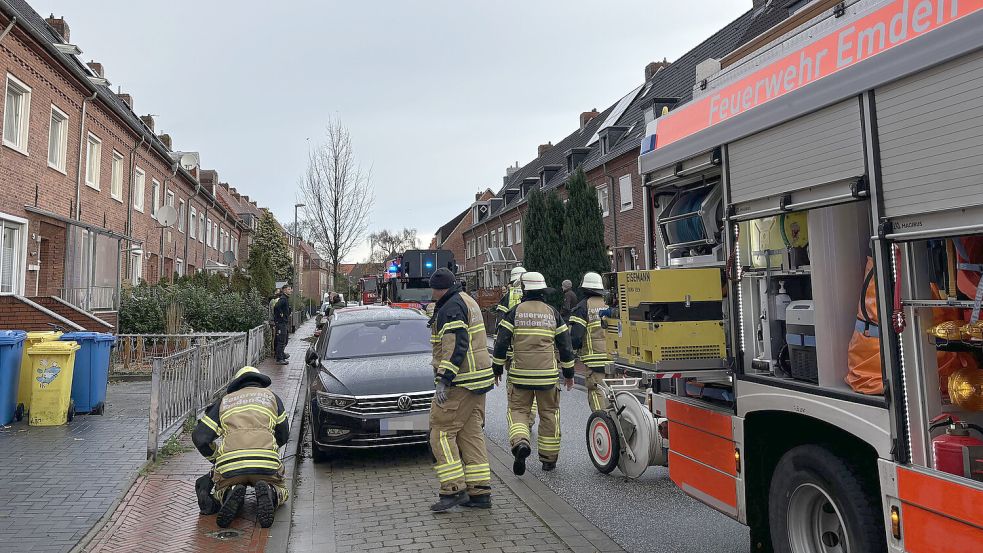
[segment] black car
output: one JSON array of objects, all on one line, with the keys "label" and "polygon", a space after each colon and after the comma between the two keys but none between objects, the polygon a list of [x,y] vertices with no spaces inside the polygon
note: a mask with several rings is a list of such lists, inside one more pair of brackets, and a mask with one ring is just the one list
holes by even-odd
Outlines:
[{"label": "black car", "polygon": [[429,413],[434,391],[434,375],[431,363],[430,331],[427,325],[427,317],[418,311],[377,306],[361,306],[336,310],[307,354],[309,385],[307,395],[315,463],[325,460],[331,450],[372,448],[428,443]]}]

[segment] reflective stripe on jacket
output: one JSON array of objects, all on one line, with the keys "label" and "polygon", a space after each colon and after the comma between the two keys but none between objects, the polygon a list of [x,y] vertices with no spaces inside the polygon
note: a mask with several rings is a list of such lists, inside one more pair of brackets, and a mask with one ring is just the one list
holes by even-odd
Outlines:
[{"label": "reflective stripe on jacket", "polygon": [[573,346],[579,350],[579,356],[583,363],[592,370],[598,372],[603,371],[605,366],[612,361],[607,352],[607,347],[599,313],[608,307],[601,296],[591,295],[586,297],[578,304],[570,318]]},{"label": "reflective stripe on jacket", "polygon": [[[507,314],[500,324],[494,348],[493,368],[496,374],[502,374],[507,352],[511,345],[514,356],[508,372],[508,382],[521,388],[546,389],[557,384],[559,377],[559,367],[563,370],[564,378],[573,378],[573,355],[568,328],[553,307],[537,299],[526,299]],[[556,363],[559,352],[560,364]]]},{"label": "reflective stripe on jacket", "polygon": [[475,300],[457,287],[452,289],[438,302],[434,321],[431,325],[432,336],[431,340],[434,352],[432,364],[435,368],[437,378],[443,379],[446,383],[462,387],[477,393],[485,393],[494,386],[494,375],[491,368],[491,360],[487,350],[486,333],[480,308]]}]

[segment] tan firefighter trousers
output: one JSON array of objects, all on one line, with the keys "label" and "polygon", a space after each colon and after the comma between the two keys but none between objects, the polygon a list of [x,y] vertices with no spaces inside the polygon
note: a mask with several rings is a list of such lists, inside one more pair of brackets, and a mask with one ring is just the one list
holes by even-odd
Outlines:
[{"label": "tan firefighter trousers", "polygon": [[592,411],[604,410],[607,406],[607,400],[605,396],[597,386],[602,383],[605,377],[605,372],[597,372],[588,368],[587,373],[585,377],[585,381],[589,406]]},{"label": "tan firefighter trousers", "polygon": [[556,462],[560,451],[560,431],[559,390],[554,386],[544,390],[536,390],[520,388],[514,385],[509,388],[507,417],[509,426],[509,440],[511,449],[521,442],[530,445],[530,424],[533,414],[533,402],[537,402],[537,409],[540,419],[537,444],[540,461]]},{"label": "tan firefighter trousers", "polygon": [[450,495],[466,489],[471,496],[486,495],[490,493],[490,469],[483,430],[485,413],[485,394],[477,394],[456,386],[450,386],[447,390],[447,399],[442,406],[432,401],[430,420],[430,447],[436,461],[434,466],[440,485],[440,495]]},{"label": "tan firefighter trousers", "polygon": [[289,493],[285,485],[283,477],[285,468],[281,467],[275,475],[242,475],[229,478],[224,478],[216,471],[212,471],[212,477],[215,487],[214,491],[212,495],[219,503],[223,502],[225,492],[233,486],[238,485],[242,485],[253,486],[260,481],[265,481],[275,489],[278,495],[278,500],[277,505],[282,505],[289,497]]}]

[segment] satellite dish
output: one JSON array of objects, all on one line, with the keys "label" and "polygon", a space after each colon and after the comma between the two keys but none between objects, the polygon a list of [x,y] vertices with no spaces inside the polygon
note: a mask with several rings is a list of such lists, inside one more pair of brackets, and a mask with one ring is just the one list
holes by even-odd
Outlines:
[{"label": "satellite dish", "polygon": [[162,205],[157,212],[157,220],[161,227],[169,228],[175,225],[178,219],[178,212],[173,206],[167,205]]},{"label": "satellite dish", "polygon": [[186,153],[181,156],[180,161],[181,166],[185,169],[189,171],[193,169],[197,166],[197,157],[190,153]]},{"label": "satellite dish", "polygon": [[235,260],[235,254],[232,250],[228,250],[228,251],[223,252],[223,259],[226,264],[232,264]]}]

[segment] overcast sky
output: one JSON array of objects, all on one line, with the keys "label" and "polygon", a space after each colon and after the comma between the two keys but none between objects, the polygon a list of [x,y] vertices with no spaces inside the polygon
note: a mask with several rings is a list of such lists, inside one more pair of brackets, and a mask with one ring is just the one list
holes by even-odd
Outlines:
[{"label": "overcast sky", "polygon": [[[674,59],[747,10],[753,0],[692,0],[661,11],[653,1],[517,0],[486,2],[454,0],[333,1],[175,0],[168,2],[134,2],[130,0],[29,0],[39,13],[67,17],[73,42],[83,50],[82,59],[102,62],[114,88],[133,94],[136,114],[156,114],[157,131],[171,133],[176,150],[200,151],[203,167],[217,169],[220,178],[271,209],[283,224],[292,221],[296,185],[305,167],[308,144],[321,140],[326,120],[337,116],[349,129],[362,164],[371,167],[376,200],[369,229],[415,227],[427,243],[435,229],[468,206],[479,189],[500,187],[506,166],[533,160],[538,144],[559,140],[577,128],[579,112],[607,107],[643,81],[643,67],[652,60]],[[349,257],[361,261],[365,246]]]}]

